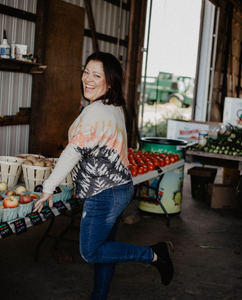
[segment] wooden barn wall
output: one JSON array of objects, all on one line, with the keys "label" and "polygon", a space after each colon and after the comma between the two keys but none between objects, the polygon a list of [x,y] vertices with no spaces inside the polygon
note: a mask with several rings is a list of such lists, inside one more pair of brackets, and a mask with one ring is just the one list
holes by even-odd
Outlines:
[{"label": "wooden barn wall", "polygon": [[[240,73],[241,59],[242,27],[242,14],[239,6],[231,1],[211,1],[219,7],[219,27],[217,35],[217,41],[216,58],[213,82],[210,82],[213,86],[212,100],[213,108],[217,113],[211,115],[210,121],[222,121],[224,104],[225,97],[242,97],[241,88],[241,77]],[[212,118],[215,114],[216,117]],[[218,8],[216,12],[218,14]]]}]

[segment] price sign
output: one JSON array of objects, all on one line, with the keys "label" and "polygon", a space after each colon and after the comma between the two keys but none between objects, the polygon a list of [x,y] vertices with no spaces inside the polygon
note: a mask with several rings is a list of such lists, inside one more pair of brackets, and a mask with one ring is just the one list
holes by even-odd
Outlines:
[{"label": "price sign", "polygon": [[56,202],[53,204],[61,214],[64,214],[68,209],[62,201],[60,200],[61,201]]},{"label": "price sign", "polygon": [[3,239],[4,238],[5,238],[13,234],[13,232],[8,223],[7,222],[4,222],[0,223],[0,233]]},{"label": "price sign", "polygon": [[49,206],[45,206],[42,210],[41,212],[44,216],[46,220],[51,218],[55,217],[54,213],[52,211]]},{"label": "price sign", "polygon": [[22,219],[19,219],[13,222],[13,223],[15,227],[16,236],[17,235],[19,235],[27,231],[26,223],[24,218],[20,218]]},{"label": "price sign", "polygon": [[76,198],[74,198],[67,201],[70,203],[72,211],[73,210],[75,210],[80,208],[80,206]]},{"label": "price sign", "polygon": [[43,222],[38,212],[33,212],[25,216],[28,217],[29,217],[33,226],[36,226],[42,224]]}]

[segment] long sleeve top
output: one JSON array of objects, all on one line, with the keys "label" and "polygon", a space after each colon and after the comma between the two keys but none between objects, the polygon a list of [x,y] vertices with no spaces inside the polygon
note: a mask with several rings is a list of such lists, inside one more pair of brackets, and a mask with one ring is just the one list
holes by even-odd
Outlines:
[{"label": "long sleeve top", "polygon": [[69,144],[62,153],[52,173],[44,183],[44,192],[52,193],[57,185],[71,172],[75,190],[77,195],[81,198],[86,198],[94,195],[108,188],[126,183],[132,180],[131,174],[128,168],[127,147],[127,139],[124,115],[122,108],[111,105],[106,105],[100,100],[94,102],[86,107],[73,123],[69,130]]}]

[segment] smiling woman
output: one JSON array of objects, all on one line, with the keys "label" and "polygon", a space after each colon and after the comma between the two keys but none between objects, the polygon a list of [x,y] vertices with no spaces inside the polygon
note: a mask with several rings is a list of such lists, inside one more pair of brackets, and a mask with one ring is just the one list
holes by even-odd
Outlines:
[{"label": "smiling woman", "polygon": [[115,263],[135,261],[153,265],[159,270],[162,283],[167,286],[172,279],[174,270],[169,254],[169,247],[171,243],[162,242],[152,246],[141,246],[115,241],[116,232],[124,210],[131,201],[133,194],[133,183],[131,174],[128,167],[126,126],[123,109],[125,102],[123,95],[123,70],[118,59],[109,53],[96,52],[88,57],[82,78],[83,93],[89,104],[72,124],[69,131],[69,144],[62,153],[52,173],[43,185],[43,192],[40,199],[35,203],[35,210],[41,212],[43,203],[48,199],[50,208],[53,204],[53,191],[71,171],[76,196],[84,201],[80,233],[80,251],[83,258],[88,262],[94,263],[94,288],[90,299],[107,299],[109,289],[115,270]]}]

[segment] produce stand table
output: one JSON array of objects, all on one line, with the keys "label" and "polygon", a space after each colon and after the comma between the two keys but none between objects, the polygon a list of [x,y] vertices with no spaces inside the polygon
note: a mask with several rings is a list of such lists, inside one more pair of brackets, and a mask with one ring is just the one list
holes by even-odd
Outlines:
[{"label": "produce stand table", "polygon": [[235,156],[231,155],[219,154],[212,153],[200,151],[187,150],[186,153],[186,162],[190,163],[198,161],[202,164],[205,165],[210,165],[222,167],[229,168],[237,169],[241,171],[242,169],[242,156]]},{"label": "produce stand table", "polygon": [[[73,206],[67,201],[74,200],[73,198],[68,200],[64,202],[67,209],[64,213],[60,213],[56,207],[52,207],[51,210],[53,212],[54,216],[50,219],[50,223],[47,229],[36,247],[34,259],[36,261],[38,261],[38,253],[40,248],[42,244],[47,237],[56,239],[54,245],[54,249],[56,249],[59,240],[70,240],[63,238],[66,233],[70,230],[79,230],[79,227],[73,226],[73,224],[77,214],[82,210],[80,207],[79,202],[82,200],[75,199],[75,201],[77,205]],[[133,182],[134,186],[147,180],[160,176],[159,182],[163,179],[164,174],[181,166],[184,165],[184,159],[181,160],[161,168],[159,167],[153,171],[143,174],[133,178]],[[70,217],[70,223],[65,229],[58,237],[49,235],[49,233],[54,224],[55,217],[60,215]],[[167,218],[167,226],[169,226],[169,217],[163,205],[162,204],[161,200],[158,196],[158,191],[159,183],[157,186],[157,200],[165,213]],[[27,228],[33,225],[29,217],[25,217],[24,220]],[[12,220],[7,222],[11,229],[14,234],[15,232],[15,227],[13,222],[17,220]],[[43,222],[47,220],[41,212],[40,216]],[[65,214],[69,211],[71,211],[71,214]],[[0,238],[2,238],[1,234]]]}]

